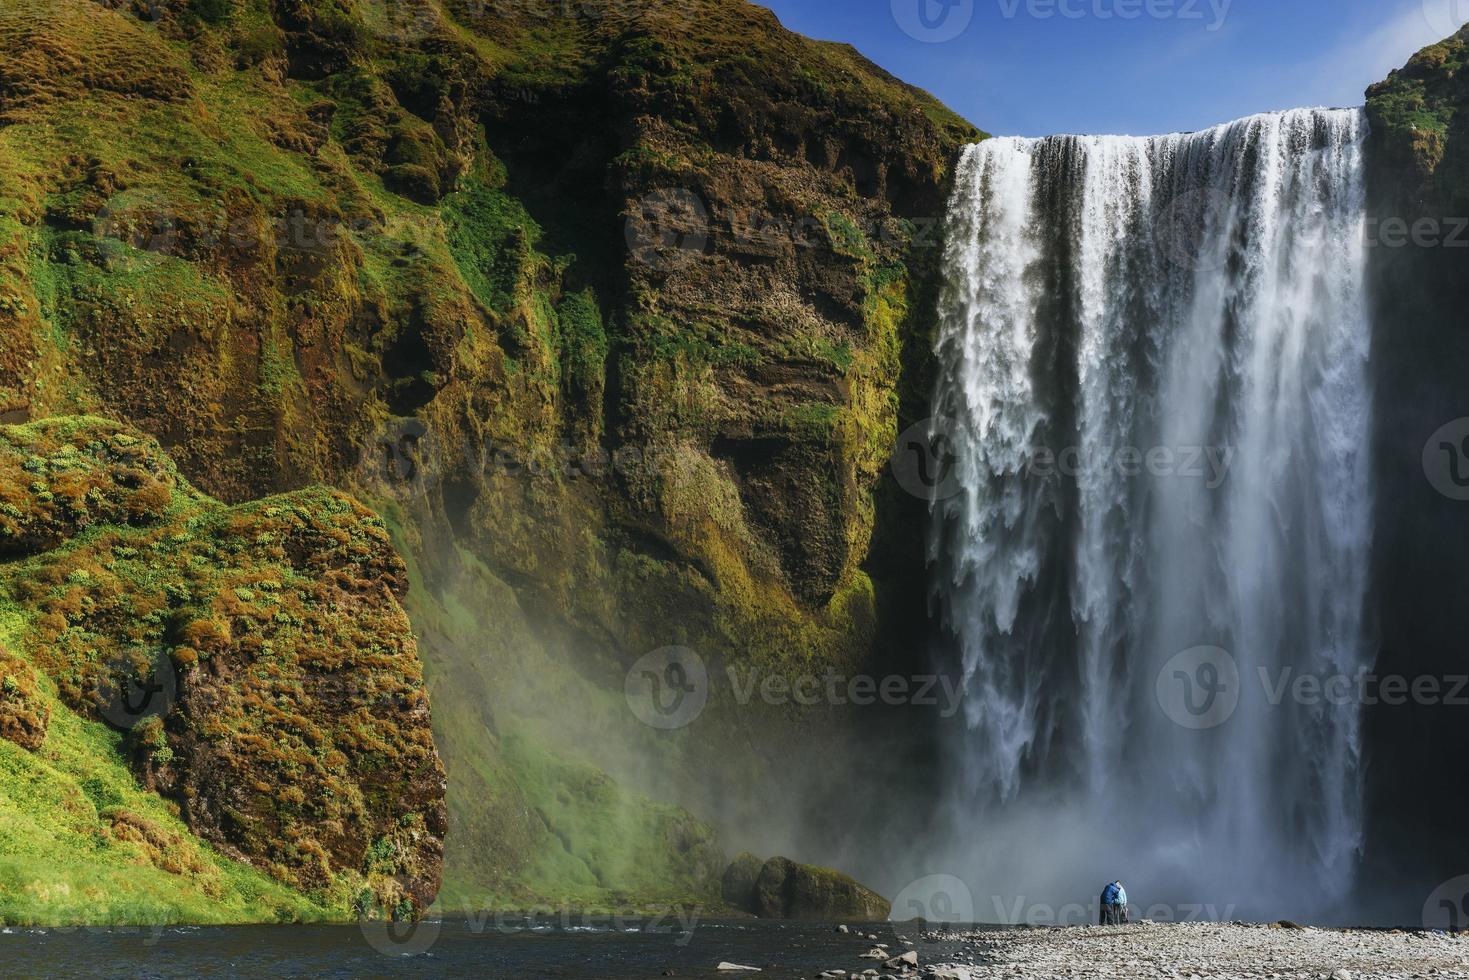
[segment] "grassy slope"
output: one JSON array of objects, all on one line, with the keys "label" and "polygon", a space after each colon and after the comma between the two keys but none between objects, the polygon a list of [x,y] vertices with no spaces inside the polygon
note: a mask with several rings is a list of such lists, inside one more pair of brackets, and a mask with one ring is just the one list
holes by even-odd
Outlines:
[{"label": "grassy slope", "polygon": [[[319,920],[332,912],[242,863],[223,856],[191,835],[173,808],[155,794],[143,791],[124,761],[122,735],[99,723],[82,719],[61,704],[50,679],[41,678],[42,700],[51,712],[49,731],[41,751],[33,753],[0,739],[0,922],[12,925],[226,923]],[[0,645],[11,651],[25,650],[23,616],[8,603],[0,614]],[[146,825],[146,835],[122,829]]]},{"label": "grassy slope", "polygon": [[[436,650],[425,669],[435,706],[434,723],[439,744],[454,747],[444,755],[450,781],[451,823],[439,909],[444,912],[556,907],[619,912],[663,910],[684,903],[719,909],[718,879],[726,858],[712,830],[680,808],[659,803],[619,785],[598,769],[577,760],[590,754],[572,733],[620,719],[628,712],[621,695],[592,684],[533,627],[510,588],[473,555],[460,551],[464,579],[441,591],[415,586],[406,603],[426,647]],[[404,555],[417,551],[402,534],[396,506],[383,506]],[[547,720],[527,714],[537,704],[567,706]],[[422,583],[421,574],[410,558],[410,579]],[[555,720],[573,705],[578,718]]]}]

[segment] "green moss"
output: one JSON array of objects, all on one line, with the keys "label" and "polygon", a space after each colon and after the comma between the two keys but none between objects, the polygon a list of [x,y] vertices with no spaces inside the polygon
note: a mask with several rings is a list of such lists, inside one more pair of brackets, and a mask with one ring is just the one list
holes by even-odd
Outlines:
[{"label": "green moss", "polygon": [[710,323],[701,321],[682,327],[668,317],[655,314],[638,318],[633,328],[634,334],[644,337],[649,353],[658,360],[683,362],[695,368],[707,366],[720,367],[748,367],[758,364],[761,358],[758,350],[746,341],[726,337],[721,330]]},{"label": "green moss", "polygon": [[[562,361],[556,357],[558,325],[555,308],[560,285],[553,262],[535,249],[543,232],[519,202],[499,188],[504,179],[503,167],[493,160],[488,169],[489,181],[469,180],[463,189],[445,198],[442,209],[448,244],[458,271],[476,298],[490,310],[501,315],[503,335],[517,360],[529,362],[536,380],[552,386],[558,384]],[[583,330],[572,338],[573,345],[582,344],[564,363],[587,381],[588,359],[596,354],[595,329],[586,318],[584,304],[575,300],[569,308],[572,318],[581,317],[571,327]]]},{"label": "green moss", "polygon": [[875,255],[863,232],[851,219],[839,212],[831,211],[824,216],[824,222],[832,250],[838,254],[863,261],[871,261],[875,259]]},{"label": "green moss", "polygon": [[202,20],[212,25],[218,25],[222,23],[229,17],[233,10],[234,0],[189,0],[189,9]]},{"label": "green moss", "polygon": [[1368,93],[1368,110],[1373,119],[1374,128],[1386,131],[1378,135],[1398,134],[1397,138],[1402,138],[1446,137],[1463,100],[1465,81],[1462,71],[1469,58],[1469,27],[1456,35],[1417,53],[1403,69],[1393,71],[1388,79],[1373,86]]},{"label": "green moss", "polygon": [[[422,714],[424,694],[402,610],[382,597],[401,587],[382,524],[343,496],[321,489],[228,509],[191,489],[152,442],[103,419],[61,418],[0,429],[0,490],[23,505],[0,529],[0,549],[19,557],[0,576],[8,619],[0,623],[0,646],[18,650],[48,678],[50,731],[34,746],[34,723],[17,730],[42,760],[77,731],[91,739],[76,755],[94,754],[93,769],[71,768],[76,794],[105,825],[98,833],[139,846],[165,873],[203,875],[205,897],[223,897],[208,847],[180,827],[177,806],[137,789],[127,764],[194,808],[229,814],[225,842],[281,883],[279,894],[304,893],[293,915],[347,916],[349,900],[365,883],[385,909],[433,892],[434,881],[410,897],[402,883],[438,873],[419,864],[440,776]],[[189,683],[211,705],[207,717],[194,716],[187,701],[103,742],[95,693],[124,673],[157,678],[156,650],[168,650],[176,670],[191,673],[201,660],[216,660],[218,672],[190,674]],[[0,855],[28,855],[50,825],[67,826],[66,814],[40,799],[12,816],[15,830]],[[390,825],[400,858],[392,869],[359,866],[352,839]],[[29,921],[51,902],[55,922],[72,915],[69,893],[45,890],[14,914]],[[338,618],[342,588],[380,597]],[[339,672],[353,679],[354,688],[338,691],[329,680]],[[17,496],[17,468],[33,485]],[[198,903],[200,922],[223,918]]]}]

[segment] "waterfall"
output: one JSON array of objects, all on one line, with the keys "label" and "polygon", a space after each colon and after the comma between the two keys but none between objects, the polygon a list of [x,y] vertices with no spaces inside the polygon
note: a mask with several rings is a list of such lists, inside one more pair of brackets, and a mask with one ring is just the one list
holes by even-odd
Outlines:
[{"label": "waterfall", "polygon": [[[1036,840],[1031,854],[1018,854],[998,830],[966,845],[972,873],[997,893],[1069,894],[1125,874],[1133,896],[1236,905],[1239,914],[1323,914],[1348,893],[1362,835],[1360,699],[1340,692],[1371,665],[1362,622],[1370,541],[1368,326],[1364,297],[1364,114],[1356,110],[1303,110],[1252,117],[1203,132],[1154,138],[1076,137],[994,139],[968,148],[959,165],[950,211],[933,427],[949,436],[962,489],[935,503],[931,549],[939,606],[962,659],[967,730],[955,753],[956,793],[980,826],[1021,827]],[[1334,693],[1313,697],[1295,691],[1305,675]]]}]

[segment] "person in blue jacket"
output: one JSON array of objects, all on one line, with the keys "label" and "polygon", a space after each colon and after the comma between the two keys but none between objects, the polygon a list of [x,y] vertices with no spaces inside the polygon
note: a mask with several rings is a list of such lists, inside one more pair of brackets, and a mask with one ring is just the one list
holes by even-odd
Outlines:
[{"label": "person in blue jacket", "polygon": [[1127,904],[1128,900],[1125,889],[1120,881],[1115,881],[1105,887],[1101,896],[1100,925],[1122,925],[1128,922]]}]

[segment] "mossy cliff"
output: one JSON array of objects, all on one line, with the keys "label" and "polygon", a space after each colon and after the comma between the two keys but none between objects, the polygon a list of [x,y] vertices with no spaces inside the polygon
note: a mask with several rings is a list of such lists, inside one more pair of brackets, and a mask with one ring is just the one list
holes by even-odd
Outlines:
[{"label": "mossy cliff", "polygon": [[[1376,308],[1373,371],[1376,405],[1376,563],[1373,586],[1381,648],[1375,671],[1381,675],[1452,677],[1464,674],[1462,605],[1469,585],[1462,546],[1469,540],[1469,505],[1455,497],[1458,470],[1469,429],[1448,425],[1469,415],[1464,383],[1469,360],[1469,74],[1469,27],[1427,49],[1368,92],[1367,108],[1372,126],[1368,160],[1370,285]],[[1443,868],[1469,864],[1469,849],[1458,816],[1468,804],[1469,766],[1462,754],[1423,750],[1456,744],[1460,727],[1451,710],[1410,711],[1379,706],[1368,710],[1368,743],[1380,749],[1368,762],[1373,820],[1369,839],[1386,842],[1372,854],[1374,879],[1385,893],[1395,884],[1426,893],[1437,885]],[[1442,842],[1432,849],[1420,846],[1425,839]]]},{"label": "mossy cliff", "polygon": [[[265,525],[276,519],[243,502],[324,483],[351,491],[382,512],[412,572],[406,606],[419,633],[450,790],[447,887],[457,902],[615,904],[717,897],[721,856],[709,826],[633,792],[699,805],[701,819],[739,827],[770,778],[800,778],[777,762],[795,723],[812,758],[844,741],[829,712],[806,720],[737,705],[716,689],[707,719],[683,741],[636,724],[622,697],[623,678],[638,656],[675,642],[698,649],[718,685],[724,665],[851,672],[916,669],[918,644],[899,642],[922,611],[921,504],[879,479],[903,415],[923,415],[925,317],[948,169],[961,144],[983,134],[847,48],[790,35],[768,11],[740,0],[596,4],[485,4],[454,0],[14,0],[0,9],[0,420],[19,421],[90,412],[124,420],[159,439],[191,483]],[[268,859],[312,887],[356,852],[342,840],[315,840]],[[285,833],[263,809],[214,827],[184,811],[237,848]],[[186,782],[177,762],[138,775],[183,800],[214,790]],[[235,613],[273,612],[250,584]],[[21,600],[28,612],[56,600],[38,592]],[[604,854],[611,828],[632,845]]]},{"label": "mossy cliff", "polygon": [[[633,601],[675,597],[698,630],[740,647],[859,654],[870,640],[872,589],[863,570],[874,523],[872,489],[895,432],[901,351],[913,299],[909,263],[932,253],[947,162],[972,129],[845,49],[786,34],[767,11],[738,1],[614,6],[618,17],[495,16],[495,6],[252,1],[213,5],[213,24],[188,3],[147,5],[152,20],[86,1],[8,4],[0,28],[11,76],[4,85],[5,363],[0,399],[14,416],[100,408],[157,432],[200,485],[231,501],[323,480],[349,482],[395,416],[422,419],[440,445],[440,506],[495,568],[580,630],[636,647],[653,632]],[[640,455],[581,493],[551,464],[545,477],[486,475],[487,448],[525,466],[629,447]],[[620,552],[653,558],[657,572],[633,582],[618,569]],[[600,548],[563,529],[590,520]],[[695,224],[677,245],[680,205]],[[572,512],[549,527],[540,510]]]},{"label": "mossy cliff", "polygon": [[0,753],[5,756],[0,827],[0,921],[164,922],[410,914],[431,904],[439,887],[445,826],[444,788],[413,636],[399,600],[407,590],[402,567],[380,519],[338,492],[316,488],[229,508],[193,490],[150,437],[100,419],[59,417],[0,429]]}]

